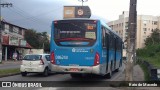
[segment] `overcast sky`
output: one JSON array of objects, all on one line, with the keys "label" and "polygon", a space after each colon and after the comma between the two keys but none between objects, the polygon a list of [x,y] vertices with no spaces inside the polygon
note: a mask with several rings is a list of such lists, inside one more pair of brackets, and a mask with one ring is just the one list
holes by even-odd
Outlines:
[{"label": "overcast sky", "polygon": [[[62,19],[63,17],[63,6],[69,6],[69,5],[73,6],[78,5],[82,5],[80,4],[82,3],[77,0],[1,0],[2,3],[8,2],[13,4],[13,7],[7,8],[2,8],[2,15],[3,17],[6,21],[16,25],[18,25],[28,29],[32,28],[40,32],[46,31],[46,32],[50,33],[50,29],[51,23],[53,20]],[[85,2],[84,5],[88,5],[91,9],[92,14],[92,18],[100,18],[105,20],[103,21],[110,21],[118,19],[119,15],[124,11],[129,11],[129,1],[131,0],[88,0],[88,2]],[[139,15],[149,15],[160,16],[160,8],[159,3],[160,5],[160,0],[137,0],[137,11]]]}]

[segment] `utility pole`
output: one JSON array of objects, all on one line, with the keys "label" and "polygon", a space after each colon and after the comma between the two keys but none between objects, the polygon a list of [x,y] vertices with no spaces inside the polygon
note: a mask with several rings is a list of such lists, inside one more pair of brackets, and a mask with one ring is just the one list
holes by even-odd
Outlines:
[{"label": "utility pole", "polygon": [[77,0],[81,2],[82,2],[82,7],[83,5],[83,3],[89,1],[87,0]]},{"label": "utility pole", "polygon": [[127,46],[127,60],[125,74],[125,81],[133,81],[133,70],[134,62],[136,59],[136,38],[137,34],[136,36],[137,30],[136,31],[137,27],[137,13],[136,9],[137,5],[137,0],[130,0],[130,4],[129,19],[128,28],[127,33],[128,31]]},{"label": "utility pole", "polygon": [[12,3],[1,3],[1,0],[0,1],[0,62],[2,62],[2,21],[1,23],[2,19],[1,12],[1,7],[4,7],[2,8],[7,7],[12,7]]}]

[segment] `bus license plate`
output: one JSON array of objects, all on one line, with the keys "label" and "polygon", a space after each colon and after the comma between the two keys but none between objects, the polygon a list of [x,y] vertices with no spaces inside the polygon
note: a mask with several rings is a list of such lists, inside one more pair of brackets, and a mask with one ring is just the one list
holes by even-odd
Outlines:
[{"label": "bus license plate", "polygon": [[76,72],[80,70],[77,68],[72,68],[71,67],[70,71]]}]

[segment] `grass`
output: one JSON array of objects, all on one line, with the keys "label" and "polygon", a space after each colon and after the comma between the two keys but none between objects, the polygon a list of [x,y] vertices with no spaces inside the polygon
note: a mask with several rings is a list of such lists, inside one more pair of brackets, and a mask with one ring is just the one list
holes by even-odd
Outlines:
[{"label": "grass", "polygon": [[144,77],[145,81],[150,81],[149,70],[148,72],[147,66],[140,62],[138,62],[138,63],[142,69],[144,73]]},{"label": "grass", "polygon": [[137,57],[140,58],[140,59],[148,62],[156,68],[160,68],[160,57],[159,59],[160,55],[160,45],[154,45],[150,46],[146,46],[146,47],[142,49],[138,49],[137,52]]},{"label": "grass", "polygon": [[160,68],[160,58],[156,57],[144,57],[140,59],[148,62],[153,66],[156,68]]},{"label": "grass", "polygon": [[13,74],[20,73],[20,69],[18,68],[14,69],[0,69],[0,76],[9,75]]}]

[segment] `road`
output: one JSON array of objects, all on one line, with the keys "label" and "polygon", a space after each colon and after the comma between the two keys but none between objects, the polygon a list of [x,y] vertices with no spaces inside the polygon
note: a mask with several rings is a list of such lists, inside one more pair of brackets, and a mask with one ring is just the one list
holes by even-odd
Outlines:
[{"label": "road", "polygon": [[[51,74],[47,77],[43,77],[42,75],[38,74],[30,74],[28,75],[29,76],[23,77],[20,75],[11,76],[7,77],[0,78],[0,81],[84,81],[82,80],[91,81],[117,81],[117,79],[122,73],[123,72],[125,67],[124,68],[124,63],[123,65],[120,69],[119,72],[114,73],[111,79],[108,79],[100,78],[100,76],[94,75],[91,77],[87,76],[82,78],[75,79],[71,78],[72,77],[68,74]],[[54,87],[47,88],[47,87],[45,88],[24,88],[23,89],[24,90],[67,90],[65,89],[71,90],[69,89],[73,90],[71,89],[76,90],[74,89],[83,90],[91,90],[91,89],[93,90],[97,90],[99,88],[100,88],[100,87],[84,87],[85,88],[78,87],[80,88],[76,87],[71,87],[73,88],[68,87],[66,88],[58,87],[52,88]],[[0,90],[9,90],[12,88],[0,88]],[[23,88],[15,88],[14,88],[11,90],[19,90]],[[101,90],[105,89],[106,90],[106,88],[110,88],[109,87],[101,87],[101,88],[104,88]],[[107,90],[113,90],[114,90],[114,88],[112,89],[111,88]]]}]

